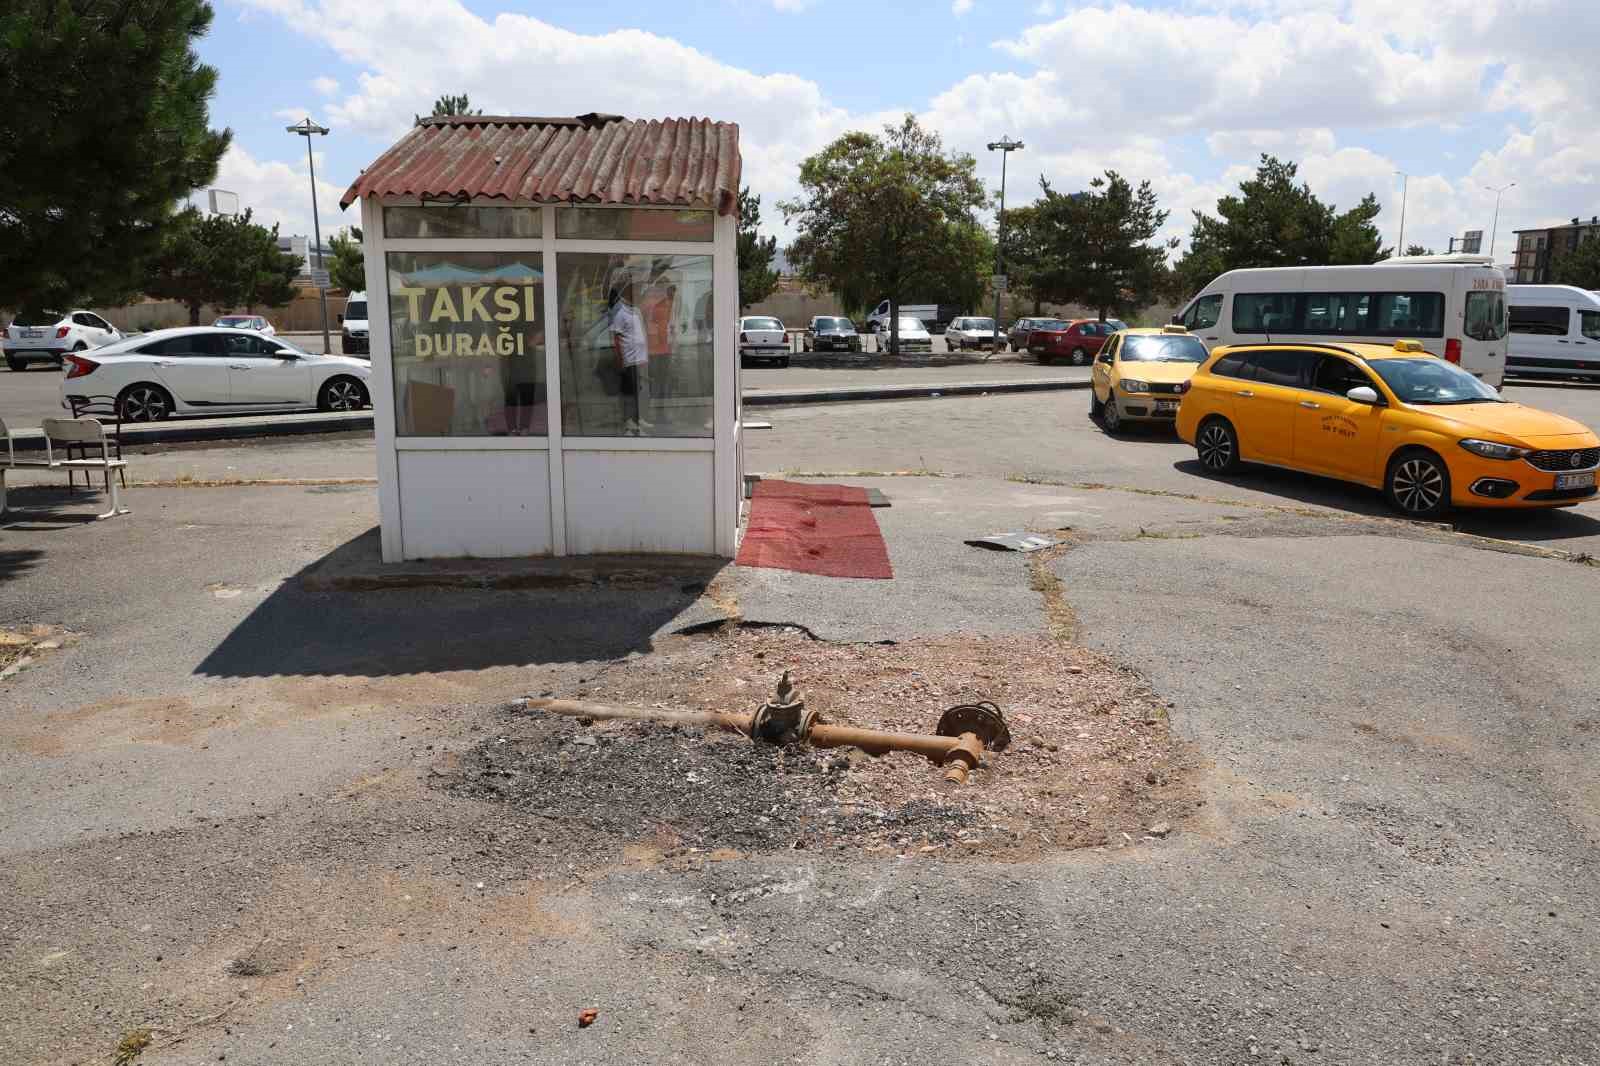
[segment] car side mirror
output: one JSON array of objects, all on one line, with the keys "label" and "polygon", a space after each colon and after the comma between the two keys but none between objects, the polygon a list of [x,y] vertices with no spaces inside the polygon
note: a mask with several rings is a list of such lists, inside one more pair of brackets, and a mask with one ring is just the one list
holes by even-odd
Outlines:
[{"label": "car side mirror", "polygon": [[1376,391],[1369,386],[1357,386],[1349,390],[1346,395],[1350,401],[1366,405],[1376,406],[1379,402],[1379,397]]},{"label": "car side mirror", "polygon": [[291,349],[285,348],[280,348],[273,353],[275,357],[281,360],[294,360],[298,359],[298,353]]},{"label": "car side mirror", "polygon": [[1181,313],[1174,313],[1170,319],[1170,324],[1177,325],[1183,325],[1183,317]]}]

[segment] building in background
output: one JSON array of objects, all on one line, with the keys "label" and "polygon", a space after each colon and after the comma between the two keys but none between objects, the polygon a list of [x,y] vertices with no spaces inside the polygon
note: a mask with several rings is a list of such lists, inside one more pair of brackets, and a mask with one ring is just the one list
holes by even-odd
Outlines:
[{"label": "building in background", "polygon": [[[278,240],[278,247],[280,251],[288,252],[298,257],[300,261],[300,275],[308,278],[315,264],[314,260],[315,252],[311,238],[303,235],[295,235],[283,236],[279,235]],[[321,250],[325,270],[333,255],[331,247],[324,240]]]},{"label": "building in background", "polygon": [[1587,222],[1576,216],[1567,224],[1547,228],[1513,231],[1516,239],[1511,282],[1521,284],[1545,284],[1551,281],[1550,269],[1553,260],[1575,249],[1580,242],[1600,236],[1600,216],[1592,216]]}]

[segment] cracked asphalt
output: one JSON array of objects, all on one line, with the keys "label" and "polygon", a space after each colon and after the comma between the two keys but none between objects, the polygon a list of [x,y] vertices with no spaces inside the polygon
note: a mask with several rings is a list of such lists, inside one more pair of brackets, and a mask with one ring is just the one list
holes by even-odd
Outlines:
[{"label": "cracked asphalt", "polygon": [[[370,477],[370,446],[339,441],[163,453],[134,468],[131,519],[82,524],[88,498],[23,483],[0,527],[0,626],[51,625],[76,636],[0,686],[0,1055],[14,1062],[106,1062],[123,1033],[150,1030],[144,1062],[926,1063],[1597,1063],[1600,672],[1593,637],[1600,569],[1574,558],[1600,553],[1600,505],[1510,517],[1458,516],[1454,529],[1396,522],[1366,491],[1274,472],[1217,482],[1194,474],[1184,447],[1158,432],[1106,439],[1070,394],[774,409],[775,429],[751,434],[747,469],[813,471],[884,490],[893,506],[877,511],[897,577],[878,583],[711,566],[700,580],[641,589],[329,592],[296,577],[331,554],[356,550],[377,509],[371,485],[282,483]],[[493,733],[503,702],[529,692],[579,693],[602,665],[623,671],[690,622],[730,614],[806,625],[823,639],[870,640],[971,632],[1035,643],[1048,656],[1059,632],[1140,672],[1171,705],[1170,728],[1195,754],[1196,807],[1166,834],[1013,862],[892,854],[685,852],[654,836],[619,842],[570,819],[445,795],[429,781]],[[1022,528],[1056,532],[1065,545],[1032,558],[965,547],[967,537]],[[1535,401],[1600,425],[1600,392],[1540,388]],[[194,488],[182,479],[277,483]]]}]

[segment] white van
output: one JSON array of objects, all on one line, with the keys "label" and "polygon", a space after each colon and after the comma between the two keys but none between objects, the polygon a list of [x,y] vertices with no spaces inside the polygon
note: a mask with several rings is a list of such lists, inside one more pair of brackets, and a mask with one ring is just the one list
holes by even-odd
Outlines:
[{"label": "white van", "polygon": [[1333,341],[1390,343],[1399,338],[1419,340],[1428,351],[1460,366],[1497,388],[1502,383],[1506,361],[1505,275],[1488,256],[1442,255],[1394,259],[1367,266],[1294,267],[1234,270],[1217,277],[1172,320],[1203,339],[1207,347],[1268,341]]},{"label": "white van", "polygon": [[341,326],[341,353],[347,355],[364,355],[370,358],[370,336],[367,297],[366,292],[352,292],[348,294],[344,313],[340,316]]},{"label": "white van", "polygon": [[1600,294],[1573,286],[1555,285],[1509,285],[1507,291],[1509,326],[1507,373],[1517,377],[1600,379]]}]

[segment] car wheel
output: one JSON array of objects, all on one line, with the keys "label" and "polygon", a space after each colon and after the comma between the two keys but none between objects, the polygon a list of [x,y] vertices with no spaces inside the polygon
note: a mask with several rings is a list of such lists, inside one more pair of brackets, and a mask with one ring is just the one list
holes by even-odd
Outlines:
[{"label": "car wheel", "polygon": [[1088,356],[1086,351],[1082,346],[1074,349],[1071,355],[1072,364],[1076,366],[1084,366],[1088,361]]},{"label": "car wheel", "polygon": [[353,411],[368,406],[368,396],[365,387],[355,379],[341,376],[329,379],[319,391],[317,406],[320,411]]},{"label": "car wheel", "polygon": [[1101,417],[1103,425],[1108,434],[1119,434],[1124,427],[1115,394],[1111,393],[1102,405]]},{"label": "car wheel", "polygon": [[788,368],[790,365],[790,358],[786,356],[777,360],[777,366],[780,368]]},{"label": "car wheel", "polygon": [[26,367],[26,362],[22,360],[14,358],[8,355],[5,359],[6,364],[11,371],[16,372],[22,372]]},{"label": "car wheel", "polygon": [[1448,470],[1440,459],[1429,451],[1413,450],[1400,453],[1391,460],[1385,480],[1385,493],[1392,505],[1409,517],[1431,518],[1442,514],[1450,508],[1450,483]]},{"label": "car wheel", "polygon": [[1219,417],[1212,417],[1200,426],[1196,436],[1197,456],[1202,467],[1209,473],[1222,475],[1234,473],[1240,466],[1238,440],[1236,432],[1229,421]]},{"label": "car wheel", "polygon": [[165,420],[174,412],[175,404],[170,393],[160,386],[146,383],[140,383],[128,387],[118,396],[122,420],[128,422],[145,422]]}]

